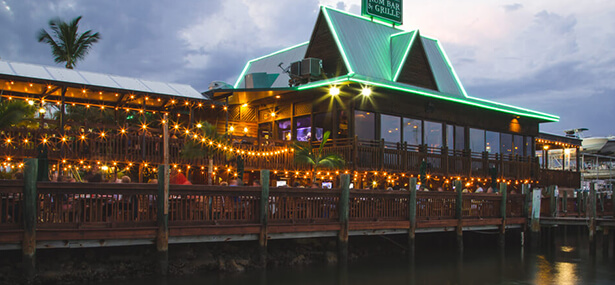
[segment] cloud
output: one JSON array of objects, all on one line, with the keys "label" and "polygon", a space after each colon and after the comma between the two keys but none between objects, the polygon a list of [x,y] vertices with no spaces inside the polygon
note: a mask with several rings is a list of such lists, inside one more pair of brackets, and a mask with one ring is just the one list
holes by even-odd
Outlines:
[{"label": "cloud", "polygon": [[523,8],[523,5],[519,3],[513,3],[515,4],[504,5],[502,6],[506,12],[513,12],[519,10]]},{"label": "cloud", "polygon": [[[102,40],[96,44],[84,61],[78,63],[77,69],[162,81],[186,83],[203,92],[214,79],[233,83],[248,60],[309,40],[320,4],[341,8],[355,14],[360,14],[361,0],[276,0],[176,1],[172,0],[90,1],[66,0],[0,0],[0,57],[5,60],[54,65],[49,47],[36,41],[36,34],[53,16],[69,20],[82,14],[81,28],[101,32]],[[608,122],[613,122],[615,82],[615,54],[611,51],[615,44],[615,2],[592,0],[579,6],[576,0],[507,1],[503,6],[501,1],[477,0],[435,0],[417,4],[406,1],[404,8],[404,29],[421,29],[421,34],[439,38],[468,92],[473,96],[501,101],[559,115],[563,118],[558,124],[543,124],[543,128],[556,130],[584,126],[598,133],[611,134],[615,132]]]}]

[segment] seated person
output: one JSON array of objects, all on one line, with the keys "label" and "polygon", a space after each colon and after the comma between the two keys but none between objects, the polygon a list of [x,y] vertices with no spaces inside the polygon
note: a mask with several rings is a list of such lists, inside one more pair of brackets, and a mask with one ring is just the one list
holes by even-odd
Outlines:
[{"label": "seated person", "polygon": [[173,169],[171,173],[170,182],[170,184],[176,184],[191,185],[191,183],[183,174],[175,169]]}]

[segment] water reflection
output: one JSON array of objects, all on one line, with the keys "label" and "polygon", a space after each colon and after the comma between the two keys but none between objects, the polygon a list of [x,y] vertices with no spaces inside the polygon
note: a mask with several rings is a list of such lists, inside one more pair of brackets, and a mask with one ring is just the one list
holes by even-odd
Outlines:
[{"label": "water reflection", "polygon": [[557,237],[557,245],[536,251],[524,250],[519,247],[510,247],[504,252],[499,252],[495,244],[477,248],[466,248],[461,256],[453,249],[423,248],[417,252],[414,263],[402,256],[390,256],[376,257],[353,263],[344,268],[333,266],[318,266],[299,268],[270,268],[265,271],[251,271],[235,274],[208,273],[200,276],[157,278],[102,283],[109,285],[158,285],[183,284],[187,285],[208,284],[233,285],[246,284],[293,284],[352,285],[417,284],[555,284],[561,285],[574,284],[612,284],[615,277],[613,257],[607,254],[599,263],[589,255],[589,250],[585,239],[571,235],[565,242],[562,236]]}]

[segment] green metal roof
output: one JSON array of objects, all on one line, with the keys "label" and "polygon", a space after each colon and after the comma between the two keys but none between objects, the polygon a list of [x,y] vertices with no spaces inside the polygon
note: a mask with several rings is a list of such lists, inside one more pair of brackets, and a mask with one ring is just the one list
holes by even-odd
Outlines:
[{"label": "green metal roof", "polygon": [[[323,6],[320,13],[325,19],[349,73],[341,77],[312,82],[292,89],[301,90],[337,84],[344,82],[352,82],[400,91],[473,106],[505,113],[549,121],[560,121],[558,116],[468,96],[443,48],[437,39],[421,36],[418,30],[412,31],[405,31],[377,21],[373,21],[368,18],[350,14],[346,12]],[[438,90],[431,90],[396,81],[397,80],[415,41],[420,39],[435,80]],[[240,87],[243,78],[250,66],[275,56],[299,49],[305,53],[310,43],[306,43],[248,62],[234,88]],[[270,62],[276,66],[280,61],[276,59]]]},{"label": "green metal roof", "polygon": [[289,66],[292,62],[299,61],[304,58],[309,43],[307,42],[297,45],[277,51],[268,55],[251,60],[246,64],[242,72],[235,83],[234,88],[245,88],[245,75],[252,73],[263,72],[270,74],[279,74],[279,75],[271,86],[273,88],[281,88],[290,86],[288,83],[290,78],[287,74],[283,73],[279,66],[281,62],[283,67]]}]

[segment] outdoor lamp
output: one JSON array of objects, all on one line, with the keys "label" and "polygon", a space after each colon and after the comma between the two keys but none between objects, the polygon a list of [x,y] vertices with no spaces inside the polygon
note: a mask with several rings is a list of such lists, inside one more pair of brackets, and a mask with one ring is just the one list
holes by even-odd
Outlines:
[{"label": "outdoor lamp", "polygon": [[339,95],[340,93],[340,89],[338,87],[334,86],[330,88],[329,93],[330,95],[335,96]]},{"label": "outdoor lamp", "polygon": [[368,87],[363,87],[365,88],[362,88],[361,94],[364,96],[368,97],[372,94],[372,90]]}]

